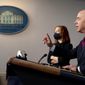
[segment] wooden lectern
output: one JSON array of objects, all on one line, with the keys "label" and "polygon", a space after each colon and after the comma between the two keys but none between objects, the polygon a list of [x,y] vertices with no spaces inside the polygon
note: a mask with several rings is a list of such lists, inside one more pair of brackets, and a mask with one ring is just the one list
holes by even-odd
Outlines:
[{"label": "wooden lectern", "polygon": [[[83,76],[79,74],[70,72],[70,71],[65,70],[57,68],[52,66],[39,64],[35,62],[22,60],[20,59],[15,58],[11,58],[7,63],[7,77],[8,85],[85,85],[85,76]],[[17,81],[18,83],[15,84],[13,84]],[[21,83],[19,84],[18,84],[19,82]],[[13,83],[10,83],[11,82]]]}]

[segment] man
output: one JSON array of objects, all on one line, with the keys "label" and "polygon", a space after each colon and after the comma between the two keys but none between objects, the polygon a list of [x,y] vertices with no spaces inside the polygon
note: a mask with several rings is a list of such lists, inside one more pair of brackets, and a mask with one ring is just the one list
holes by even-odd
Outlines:
[{"label": "man", "polygon": [[[77,57],[78,63],[78,65],[77,66],[73,65],[68,65],[63,67],[63,68],[68,69],[72,71],[78,72],[85,75],[85,37],[80,43],[73,51],[73,56],[76,57]],[[79,32],[83,34],[85,34],[85,10],[81,10],[78,14],[76,19],[75,24],[77,32]]]}]

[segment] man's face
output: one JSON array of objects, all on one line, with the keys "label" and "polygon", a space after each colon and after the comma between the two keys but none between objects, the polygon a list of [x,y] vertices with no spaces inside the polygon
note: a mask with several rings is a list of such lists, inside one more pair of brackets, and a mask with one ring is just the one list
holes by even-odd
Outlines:
[{"label": "man's face", "polygon": [[85,33],[85,10],[81,11],[80,11],[77,16],[75,23],[76,28],[77,26],[77,31],[83,33]]}]

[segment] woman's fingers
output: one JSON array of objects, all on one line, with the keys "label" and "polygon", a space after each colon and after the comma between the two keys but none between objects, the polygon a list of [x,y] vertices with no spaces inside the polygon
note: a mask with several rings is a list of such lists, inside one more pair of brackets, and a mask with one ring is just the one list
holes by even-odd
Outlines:
[{"label": "woman's fingers", "polygon": [[47,34],[49,33],[47,33],[43,40],[44,44],[47,44],[48,47],[52,47],[52,42],[49,35]]},{"label": "woman's fingers", "polygon": [[68,69],[71,67],[68,65],[64,66],[61,68]]},{"label": "woman's fingers", "polygon": [[70,65],[65,65],[67,66],[63,66],[62,68],[68,70],[70,70]]},{"label": "woman's fingers", "polygon": [[53,64],[58,63],[58,57],[56,56],[51,56],[50,60],[51,58],[51,63]]},{"label": "woman's fingers", "polygon": [[48,40],[47,41],[47,37],[43,37],[45,38],[43,40],[44,44],[46,44]]}]

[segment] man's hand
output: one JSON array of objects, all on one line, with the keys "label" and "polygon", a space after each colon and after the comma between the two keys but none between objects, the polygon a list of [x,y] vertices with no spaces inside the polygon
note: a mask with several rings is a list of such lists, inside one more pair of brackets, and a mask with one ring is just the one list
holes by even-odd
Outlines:
[{"label": "man's hand", "polygon": [[56,56],[51,56],[51,64],[55,64],[58,63],[58,57]]},{"label": "man's hand", "polygon": [[62,68],[67,69],[71,71],[76,72],[76,66],[74,65],[65,65],[67,66],[63,66]]},{"label": "man's hand", "polygon": [[48,47],[52,47],[53,44],[52,43],[50,36],[47,34],[49,33],[47,33],[43,40],[44,44],[47,44]]}]

